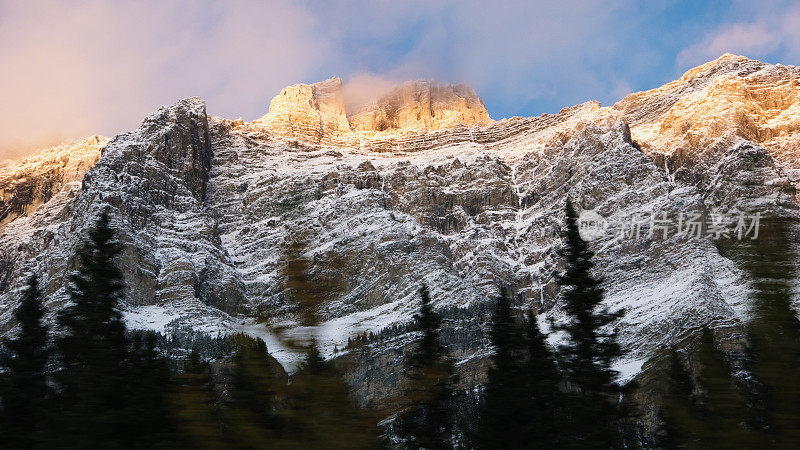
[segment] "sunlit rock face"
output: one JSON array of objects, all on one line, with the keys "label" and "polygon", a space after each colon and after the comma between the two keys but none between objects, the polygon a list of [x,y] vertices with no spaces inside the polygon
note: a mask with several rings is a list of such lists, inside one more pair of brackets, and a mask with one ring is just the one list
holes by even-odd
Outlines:
[{"label": "sunlit rock face", "polygon": [[[566,197],[617,225],[640,220],[639,237],[627,237],[615,228],[592,242],[610,308],[625,308],[626,316],[615,325],[628,355],[618,366],[629,379],[657,349],[679,340],[698,325],[713,322],[719,329],[736,330],[748,313],[747,275],[723,253],[711,235],[682,235],[650,233],[652,214],[699,215],[703,221],[720,211],[797,218],[795,136],[797,119],[797,70],[726,55],[658,89],[630,95],[611,108],[593,101],[536,117],[492,120],[471,88],[410,81],[366,104],[350,106],[339,79],[287,87],[272,100],[267,115],[250,123],[206,116],[205,104],[198,97],[182,100],[147,117],[139,129],[113,138],[92,170],[49,199],[44,195],[29,216],[9,217],[0,235],[0,323],[3,331],[12,328],[11,311],[27,272],[40,272],[52,312],[66,301],[66,272],[74,267],[73,253],[98,214],[107,208],[126,250],[120,261],[128,286],[126,316],[130,326],[164,331],[171,322],[217,333],[243,331],[266,338],[271,351],[290,371],[298,356],[273,339],[276,328],[289,338],[315,335],[327,357],[343,360],[360,402],[382,402],[393,395],[403,349],[415,336],[402,330],[389,332],[359,351],[341,351],[352,335],[408,322],[417,308],[417,290],[422,283],[429,285],[436,305],[449,317],[444,335],[465,381],[481,381],[489,351],[485,334],[488,306],[501,285],[510,287],[517,307],[536,309],[542,319],[564,317],[553,273],[560,268],[561,225]],[[285,252],[290,242],[301,242],[314,281],[332,286],[318,312],[322,323],[312,328],[297,326],[297,304],[286,289]],[[46,156],[36,157],[12,167],[50,167]]]},{"label": "sunlit rock face", "polygon": [[411,81],[401,85],[386,94],[363,105],[351,105],[352,111],[348,111],[341,78],[333,78],[309,85],[299,84],[287,87],[271,101],[268,114],[249,124],[241,124],[247,128],[260,128],[268,132],[272,137],[295,140],[307,145],[332,145],[340,147],[364,147],[364,141],[387,141],[394,139],[401,142],[392,144],[396,148],[406,141],[413,141],[414,137],[432,130],[452,129],[457,126],[483,126],[492,123],[483,103],[469,86],[461,84],[456,86],[425,81]]},{"label": "sunlit rock face", "polygon": [[285,88],[270,103],[268,114],[255,122],[264,126],[275,138],[294,139],[308,143],[319,144],[324,140],[329,141],[334,135],[350,133],[350,128],[346,115],[344,99],[342,93],[342,81],[336,77],[328,80],[310,85],[302,84],[293,85]]},{"label": "sunlit rock face", "polygon": [[477,96],[472,88],[464,84],[454,86],[424,81],[412,81],[404,84],[379,99],[364,106],[353,112],[350,117],[351,126],[356,131],[385,131],[398,130],[423,131],[454,127],[455,125],[480,126],[489,125],[492,121],[483,103]]},{"label": "sunlit rock face", "polygon": [[786,168],[794,180],[800,179],[800,67],[773,65],[726,53],[718,59],[688,71],[679,79],[656,89],[629,95],[615,105],[614,109],[621,111],[630,125],[633,139],[640,143],[646,152],[664,155],[672,170],[698,163],[712,163],[724,149],[737,142],[746,140],[768,149],[775,159]]},{"label": "sunlit rock face", "polygon": [[70,144],[53,147],[15,161],[0,161],[0,233],[6,224],[21,216],[28,216],[44,203],[50,200],[64,189],[68,189],[71,183],[80,182],[85,174],[100,158],[101,148],[108,142],[108,138],[95,135]]}]

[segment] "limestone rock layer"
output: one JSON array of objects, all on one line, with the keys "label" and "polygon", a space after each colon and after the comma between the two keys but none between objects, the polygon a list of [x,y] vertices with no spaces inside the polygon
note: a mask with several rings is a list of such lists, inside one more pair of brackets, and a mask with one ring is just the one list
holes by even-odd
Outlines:
[{"label": "limestone rock layer", "polygon": [[363,105],[356,105],[354,111],[348,111],[341,78],[333,78],[309,85],[299,84],[287,87],[271,101],[268,114],[252,123],[262,127],[274,137],[292,139],[308,144],[328,144],[344,146],[358,146],[360,140],[386,139],[409,134],[421,134],[428,131],[452,128],[456,126],[480,126],[492,123],[483,103],[469,86],[463,84],[455,86],[426,81],[413,81],[405,83],[386,94]]}]

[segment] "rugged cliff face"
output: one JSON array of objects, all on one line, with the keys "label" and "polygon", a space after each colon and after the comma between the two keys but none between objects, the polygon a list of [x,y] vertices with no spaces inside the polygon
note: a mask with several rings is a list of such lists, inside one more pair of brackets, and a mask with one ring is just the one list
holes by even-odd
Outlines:
[{"label": "rugged cliff face", "polygon": [[675,171],[682,167],[713,164],[732,145],[745,140],[766,148],[794,181],[798,180],[800,141],[800,70],[793,66],[773,65],[726,53],[719,58],[689,71],[679,79],[653,90],[632,94],[614,105],[614,109],[621,111],[631,127],[633,139],[642,144],[644,151],[657,158],[663,154],[670,170]]},{"label": "rugged cliff face", "polygon": [[[468,85],[451,86],[427,81],[410,81],[399,86],[381,97],[362,105],[351,105],[354,110],[348,110],[342,80],[336,77],[325,81],[309,85],[301,84],[289,86],[271,101],[268,114],[252,123],[235,123],[240,127],[252,130],[264,130],[272,137],[297,141],[306,145],[326,145],[361,148],[378,144],[374,150],[379,150],[389,141],[398,139],[402,141],[422,136],[433,130],[449,130],[456,126],[468,126],[485,125],[492,123],[483,103]],[[395,149],[402,149],[401,143]]]},{"label": "rugged cliff face", "polygon": [[95,135],[71,144],[59,146],[38,152],[21,160],[0,162],[0,232],[10,222],[21,216],[26,216],[44,203],[49,201],[72,183],[81,181],[86,172],[95,164],[100,157],[102,147],[108,142],[107,138]]},{"label": "rugged cliff face", "polygon": [[[169,324],[184,324],[215,332],[243,331],[266,338],[272,353],[290,370],[298,357],[274,336],[317,336],[327,355],[341,360],[362,402],[378,402],[392,396],[403,349],[415,336],[402,331],[386,332],[359,351],[343,350],[349,336],[409,321],[416,308],[416,289],[423,282],[430,286],[436,304],[449,318],[446,337],[465,381],[481,381],[487,348],[485,336],[486,305],[501,284],[512,287],[518,306],[537,309],[543,322],[562,315],[552,274],[558,267],[559,228],[566,196],[603,217],[610,226],[592,242],[604,278],[608,305],[627,310],[617,326],[629,355],[618,366],[629,379],[656,348],[681,339],[689,329],[712,320],[721,329],[734,330],[747,314],[747,277],[732,260],[719,253],[719,236],[706,232],[719,213],[730,213],[722,223],[733,236],[739,214],[797,218],[795,139],[800,101],[797,69],[725,55],[660,88],[628,96],[612,108],[591,101],[550,115],[492,121],[470,87],[411,82],[354,111],[348,111],[340,80],[286,87],[271,103],[267,116],[250,123],[208,117],[201,99],[185,99],[148,117],[138,130],[115,137],[105,145],[102,157],[84,179],[39,204],[21,200],[28,215],[8,220],[0,238],[0,312],[5,331],[25,272],[41,272],[54,311],[65,299],[65,271],[71,268],[74,249],[101,209],[109,208],[126,249],[121,262],[128,284],[127,320],[131,326],[162,330]],[[298,326],[295,305],[285,289],[284,254],[289,242],[303,243],[313,279],[334,287],[319,312],[323,323],[313,328]],[[694,216],[705,226],[700,234],[677,233],[678,219]]]},{"label": "rugged cliff face", "polygon": [[149,305],[173,302],[180,305],[186,315],[200,309],[202,317],[212,320],[223,310],[233,310],[241,299],[236,288],[238,278],[231,270],[225,250],[221,248],[214,222],[204,205],[210,172],[211,150],[205,106],[200,99],[190,98],[158,111],[146,119],[138,130],[116,136],[105,145],[101,158],[84,177],[82,184],[71,185],[69,191],[46,202],[26,217],[10,222],[2,234],[3,275],[9,284],[4,289],[3,325],[7,327],[12,304],[24,273],[35,271],[41,275],[53,310],[63,304],[66,296],[66,273],[74,267],[73,253],[100,211],[108,209],[113,217],[112,223],[125,247],[120,263],[127,283],[126,298],[131,305]]}]

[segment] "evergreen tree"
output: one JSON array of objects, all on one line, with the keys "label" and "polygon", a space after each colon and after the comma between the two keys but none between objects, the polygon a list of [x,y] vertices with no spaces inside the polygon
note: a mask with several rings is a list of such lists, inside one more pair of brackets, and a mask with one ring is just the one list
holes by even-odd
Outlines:
[{"label": "evergreen tree", "polygon": [[[697,363],[697,394],[693,415],[685,405],[671,414],[684,420],[665,420],[665,427],[678,437],[692,436],[695,449],[712,446],[794,448],[800,436],[800,388],[794,380],[800,378],[800,321],[792,304],[791,286],[795,276],[791,253],[793,220],[765,219],[761,224],[758,240],[722,242],[722,250],[739,262],[750,275],[753,297],[750,319],[747,325],[749,344],[745,368],[749,373],[742,379],[737,379],[724,356],[716,347],[713,334],[707,327],[702,330],[698,347],[693,356]],[[676,400],[665,399],[664,409],[669,414],[669,403]],[[687,445],[675,448],[691,448]]]},{"label": "evergreen tree", "polygon": [[121,408],[127,427],[126,443],[142,448],[151,448],[169,444],[168,439],[174,428],[169,409],[168,399],[172,376],[168,362],[158,351],[155,344],[156,336],[154,332],[135,332],[129,350],[128,357],[123,366],[123,374],[127,388],[125,406]]},{"label": "evergreen tree", "polygon": [[719,448],[758,448],[756,437],[752,431],[747,428],[748,408],[745,397],[733,376],[731,368],[723,353],[717,348],[713,333],[708,327],[703,327],[700,334],[698,347],[695,351],[695,364],[698,366],[696,380],[699,389],[698,401],[701,418],[706,425],[701,431],[700,442]]},{"label": "evergreen tree", "polygon": [[534,316],[530,315],[526,328],[512,314],[508,294],[504,290],[495,305],[491,321],[490,339],[495,350],[483,395],[478,432],[474,440],[477,448],[488,449],[519,448],[556,448],[558,432],[556,428],[558,387],[559,378],[553,358],[544,337],[539,330]]},{"label": "evergreen tree", "polygon": [[616,332],[607,328],[611,323],[622,316],[623,312],[610,313],[602,304],[603,297],[602,280],[593,276],[593,253],[579,234],[576,211],[568,198],[566,206],[565,246],[559,252],[566,264],[565,272],[556,276],[562,290],[564,309],[568,317],[566,323],[559,324],[555,328],[566,333],[567,343],[559,348],[558,352],[570,389],[568,419],[570,423],[569,441],[564,445],[585,448],[618,448],[622,445],[620,432],[624,413],[615,403],[622,389],[615,381],[617,374],[611,367],[612,361],[623,354],[616,340]]},{"label": "evergreen tree", "polygon": [[561,375],[559,371],[553,354],[546,341],[546,336],[540,331],[534,312],[528,314],[526,341],[528,353],[527,358],[527,371],[526,398],[529,404],[527,410],[530,417],[527,427],[527,434],[536,438],[537,448],[543,449],[560,447],[561,433],[567,432],[561,426],[563,418],[563,410],[562,406],[563,397],[560,391]]},{"label": "evergreen tree", "polygon": [[419,313],[414,315],[414,319],[422,334],[422,339],[407,356],[406,361],[409,385],[405,396],[410,406],[399,415],[396,423],[397,435],[404,439],[404,445],[408,448],[424,448],[434,450],[452,448],[453,422],[450,408],[453,397],[453,387],[455,383],[454,368],[445,346],[440,342],[439,329],[442,320],[432,307],[427,287],[423,285],[420,290],[421,302]]},{"label": "evergreen tree", "polygon": [[299,240],[288,243],[284,256],[286,263],[283,269],[287,288],[298,309],[301,326],[313,326],[319,323],[319,307],[335,287],[327,280],[311,280],[311,262],[302,254],[306,244]]},{"label": "evergreen tree", "polygon": [[790,448],[800,441],[800,384],[795,380],[800,380],[800,321],[792,304],[792,286],[796,276],[791,249],[793,221],[777,219],[766,219],[762,222],[758,240],[739,242],[744,258],[744,267],[752,278],[753,298],[750,320],[747,325],[750,342],[747,367],[755,380],[755,425],[767,433],[764,438],[777,448]]},{"label": "evergreen tree", "polygon": [[267,446],[276,440],[280,431],[280,423],[275,404],[277,393],[285,387],[286,380],[280,378],[279,370],[273,366],[264,341],[240,333],[230,337],[236,350],[234,357],[233,384],[230,390],[230,400],[223,411],[223,421],[229,441],[239,448],[258,448]]},{"label": "evergreen tree", "polygon": [[72,303],[59,314],[59,322],[65,333],[58,341],[63,367],[58,376],[61,385],[62,421],[64,440],[82,448],[116,448],[125,446],[124,438],[127,425],[122,409],[126,406],[127,381],[123,372],[128,352],[124,325],[118,307],[122,297],[123,284],[122,275],[114,261],[121,250],[120,244],[114,240],[107,212],[103,212],[94,227],[89,233],[89,241],[78,250],[78,271],[70,277],[71,284],[69,292]]},{"label": "evergreen tree", "polygon": [[736,379],[724,354],[717,348],[712,330],[704,326],[698,337],[692,356],[695,379],[685,370],[675,348],[670,352],[667,388],[661,400],[660,413],[663,424],[658,437],[660,447],[667,449],[742,448],[761,448],[767,444],[748,424],[750,410],[741,381]]},{"label": "evergreen tree", "polygon": [[0,428],[3,438],[3,445],[7,448],[45,448],[47,432],[51,424],[46,423],[50,411],[53,392],[47,383],[47,366],[51,353],[48,344],[48,328],[43,322],[42,296],[38,284],[38,277],[34,274],[28,278],[27,287],[23,292],[21,301],[14,313],[14,317],[19,324],[19,334],[14,338],[4,342],[5,353],[0,364],[7,370],[0,382],[0,399],[2,403],[2,411],[0,415]]},{"label": "evergreen tree", "polygon": [[[524,332],[512,313],[507,291],[503,290],[500,297],[496,301],[491,317],[490,340],[494,350],[488,372],[482,400],[481,419],[475,441],[477,448],[485,449],[508,448],[526,448],[535,443],[534,437],[527,434],[529,422],[526,392],[527,375],[526,368],[527,351]],[[497,430],[505,430],[500,434]]]},{"label": "evergreen tree", "polygon": [[159,443],[168,427],[165,397],[170,377],[166,361],[158,356],[152,335],[145,340],[137,339],[132,343],[128,340],[119,305],[123,298],[123,277],[114,261],[121,251],[121,245],[115,240],[108,213],[104,211],[89,234],[89,240],[77,252],[78,270],[70,276],[69,295],[72,303],[59,313],[58,321],[64,332],[58,341],[62,367],[56,377],[60,387],[59,401],[61,409],[57,423],[60,439],[67,445],[77,448],[138,448],[151,447]]},{"label": "evergreen tree", "polygon": [[694,449],[709,448],[710,443],[700,441],[704,434],[705,428],[701,412],[697,406],[695,396],[695,385],[691,376],[685,368],[678,352],[674,346],[669,351],[668,359],[666,387],[661,399],[660,410],[660,418],[663,423],[658,438],[659,447],[666,450],[673,449]]},{"label": "evergreen tree", "polygon": [[223,439],[220,414],[209,365],[201,359],[197,351],[193,350],[184,370],[174,378],[173,388],[169,400],[169,410],[171,414],[171,422],[175,422],[175,428],[169,441],[173,443],[172,448],[186,448],[216,450],[230,448],[231,444]]},{"label": "evergreen tree", "polygon": [[288,391],[288,407],[285,432],[280,445],[289,448],[369,449],[379,448],[377,419],[353,405],[349,393],[349,388],[342,379],[341,375],[334,365],[323,358],[316,343],[312,341],[306,353],[305,360],[293,376]]},{"label": "evergreen tree", "polygon": [[[379,447],[379,437],[378,419],[369,413],[356,407],[350,397],[350,389],[335,366],[323,358],[314,339],[305,349],[306,357],[296,373],[292,376],[290,385],[286,390],[285,408],[282,412],[281,438],[275,445],[287,448],[324,448],[363,449]],[[319,323],[319,307],[326,299],[335,294],[338,286],[333,280],[323,277],[313,280],[310,275],[311,264],[302,254],[303,243],[296,241],[287,246],[285,271],[287,290],[297,306],[301,324],[312,327]],[[299,349],[303,347],[286,338],[283,343],[292,348]],[[328,263],[332,267],[339,266],[335,260]]]}]

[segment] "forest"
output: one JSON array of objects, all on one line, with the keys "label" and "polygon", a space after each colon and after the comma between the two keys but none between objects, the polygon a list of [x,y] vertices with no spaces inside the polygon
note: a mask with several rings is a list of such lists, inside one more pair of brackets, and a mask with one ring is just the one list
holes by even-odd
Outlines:
[{"label": "forest", "polygon": [[[295,372],[287,375],[263,340],[243,334],[213,337],[187,330],[173,335],[126,329],[119,306],[125,301],[123,277],[115,262],[121,251],[107,214],[102,214],[77,253],[78,269],[70,275],[69,303],[58,312],[54,325],[48,325],[37,274],[31,274],[14,313],[19,331],[2,342],[0,385],[0,425],[4,448],[149,449],[167,448],[250,449],[296,448],[507,449],[651,448],[658,449],[731,448],[796,448],[800,437],[800,323],[792,303],[793,270],[785,243],[790,222],[766,221],[759,240],[722,243],[720,248],[751,274],[752,310],[750,320],[731,332],[709,323],[686,335],[678,345],[660,350],[645,366],[645,374],[622,386],[612,363],[625,354],[612,325],[626,313],[603,307],[602,268],[595,267],[590,246],[579,235],[576,210],[568,200],[560,253],[564,269],[556,275],[567,320],[550,324],[550,332],[564,337],[551,346],[533,310],[522,305],[507,286],[488,306],[486,329],[492,349],[484,384],[466,385],[459,379],[456,363],[444,342],[442,313],[464,318],[476,312],[436,310],[427,285],[419,285],[417,312],[411,322],[374,333],[353,336],[347,347],[350,351],[392,335],[411,334],[414,338],[402,361],[400,402],[390,407],[366,408],[355,403],[339,364],[324,357],[312,335],[307,342],[292,343],[305,357]],[[326,287],[308,277],[309,265],[297,248],[288,247],[286,258],[286,284],[297,304],[302,324],[318,323],[317,311]],[[213,368],[213,360],[226,359],[226,372]]]}]

